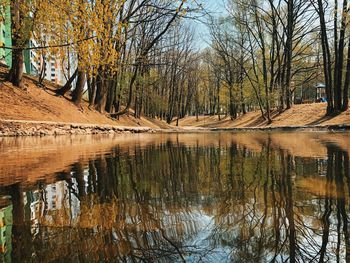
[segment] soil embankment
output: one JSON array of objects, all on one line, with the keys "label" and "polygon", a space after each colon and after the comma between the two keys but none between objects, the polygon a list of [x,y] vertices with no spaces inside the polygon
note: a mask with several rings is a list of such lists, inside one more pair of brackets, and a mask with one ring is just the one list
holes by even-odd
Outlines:
[{"label": "soil embankment", "polygon": [[231,120],[229,117],[221,116],[220,121],[218,116],[200,116],[197,121],[197,117],[187,117],[179,121],[179,126],[184,127],[191,127],[215,129],[230,129],[234,128],[247,129],[263,129],[290,128],[313,128],[317,129],[328,128],[335,128],[340,126],[345,127],[350,126],[350,110],[336,116],[330,117],[326,117],[326,103],[314,103],[308,104],[294,105],[292,108],[281,113],[275,111],[272,116],[273,123],[268,125],[267,121],[262,118],[260,111],[250,112],[240,117],[235,120]]},{"label": "soil embankment", "polygon": [[197,117],[187,117],[179,121],[179,127],[176,127],[176,122],[169,125],[160,120],[147,118],[134,118],[131,111],[129,115],[122,116],[117,120],[111,118],[106,114],[102,114],[88,107],[88,103],[84,101],[79,108],[70,101],[70,94],[65,97],[55,95],[55,91],[58,87],[49,82],[44,82],[44,86],[38,86],[36,80],[30,76],[25,76],[24,84],[27,90],[17,89],[4,79],[8,69],[0,65],[0,136],[32,136],[78,134],[93,134],[136,133],[160,131],[166,132],[197,132],[201,131],[236,130],[340,130],[350,130],[350,110],[334,117],[325,117],[326,107],[324,103],[296,105],[291,109],[281,113],[275,112],[273,116],[273,123],[269,125],[261,116],[259,111],[251,112],[235,120],[222,116],[219,121],[218,116],[200,116],[197,121]]},{"label": "soil embankment", "polygon": [[70,101],[70,94],[64,97],[55,95],[55,90],[59,87],[45,80],[43,88],[38,86],[35,79],[30,76],[25,76],[24,80],[25,90],[14,87],[4,79],[8,69],[0,65],[0,136],[18,136],[77,134],[97,134],[128,132],[136,133],[143,132],[148,132],[155,129],[166,129],[172,127],[159,120],[144,118],[137,119],[132,116],[132,112],[128,115],[122,116],[117,120],[111,118],[106,114],[102,114],[89,108],[85,100],[79,108]]}]

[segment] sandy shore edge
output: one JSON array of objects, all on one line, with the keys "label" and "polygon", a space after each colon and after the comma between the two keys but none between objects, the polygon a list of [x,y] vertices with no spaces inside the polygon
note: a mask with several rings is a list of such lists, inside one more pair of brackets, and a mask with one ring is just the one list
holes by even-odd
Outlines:
[{"label": "sandy shore edge", "polygon": [[0,120],[0,137],[38,136],[76,135],[105,134],[139,133],[187,133],[210,132],[234,132],[279,131],[294,131],[325,132],[350,131],[350,125],[331,125],[299,126],[292,126],[254,127],[244,128],[240,127],[236,128],[208,128],[188,127],[184,127],[164,129],[158,129],[147,127],[132,127],[96,124],[72,123],[38,121],[16,120]]}]

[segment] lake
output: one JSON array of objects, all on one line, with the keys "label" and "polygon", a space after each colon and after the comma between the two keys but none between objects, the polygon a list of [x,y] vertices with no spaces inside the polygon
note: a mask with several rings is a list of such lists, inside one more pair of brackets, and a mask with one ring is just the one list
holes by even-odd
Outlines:
[{"label": "lake", "polygon": [[158,134],[25,138],[0,138],[0,255],[3,262],[311,262],[350,262],[349,204],[350,188],[349,154],[350,148],[350,133],[321,133],[301,132],[295,133],[261,132],[239,133],[214,133]]}]

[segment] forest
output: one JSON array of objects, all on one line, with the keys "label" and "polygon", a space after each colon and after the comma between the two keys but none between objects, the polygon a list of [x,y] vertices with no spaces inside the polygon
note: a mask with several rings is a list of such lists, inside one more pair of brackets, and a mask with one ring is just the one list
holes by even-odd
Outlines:
[{"label": "forest", "polygon": [[[318,83],[324,83],[327,103],[327,115],[336,115],[348,109],[350,74],[349,6],[348,0],[226,0],[219,16],[206,10],[206,0],[31,0],[0,0],[2,23],[11,23],[11,46],[2,43],[2,49],[11,51],[12,63],[7,78],[16,87],[23,89],[24,51],[35,50],[39,55],[37,59],[40,66],[37,76],[39,83],[43,85],[46,62],[53,57],[61,61],[66,83],[56,90],[57,96],[72,94],[70,98],[79,108],[83,100],[88,101],[90,108],[115,118],[125,114],[132,114],[137,118],[144,116],[160,119],[170,123],[186,116],[217,115],[219,119],[224,115],[234,119],[251,111],[259,111],[262,118],[271,123],[271,112],[288,110],[301,100],[314,100],[314,95],[305,96]],[[10,11],[10,22],[6,18],[6,9]]]}]

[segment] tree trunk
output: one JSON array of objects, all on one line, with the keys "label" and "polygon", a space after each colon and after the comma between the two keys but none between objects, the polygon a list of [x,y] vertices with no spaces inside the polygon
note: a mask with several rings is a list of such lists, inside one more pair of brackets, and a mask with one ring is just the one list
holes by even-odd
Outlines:
[{"label": "tree trunk", "polygon": [[293,36],[294,20],[293,22],[294,14],[294,2],[293,0],[289,0],[288,3],[288,16],[287,31],[286,52],[286,80],[285,78],[286,84],[285,82],[286,90],[286,105],[287,109],[290,109],[292,105],[291,83],[291,77],[292,57],[293,55],[292,51],[293,47]]},{"label": "tree trunk", "polygon": [[42,65],[40,69],[39,80],[39,84],[43,84],[42,83],[45,77],[46,67],[46,57],[44,56],[42,56]]},{"label": "tree trunk", "polygon": [[218,106],[217,111],[218,119],[220,122],[221,118],[221,114],[220,116],[221,111],[220,100],[220,80],[217,80],[217,84],[216,82],[217,88],[217,106],[218,104],[217,108]]},{"label": "tree trunk", "polygon": [[[335,60],[334,78],[335,106],[335,110],[338,112],[342,110],[342,96],[343,74],[344,55],[345,35],[345,31],[347,23],[347,0],[344,0],[343,3],[342,15],[340,32],[339,41],[339,46],[335,48],[335,53],[336,62]],[[338,44],[336,21],[335,22],[335,44]]]},{"label": "tree trunk", "polygon": [[348,109],[349,99],[349,95],[350,77],[350,42],[349,40],[348,47],[347,64],[346,72],[346,76],[344,84],[343,94],[343,98],[342,111],[346,111]]},{"label": "tree trunk", "polygon": [[13,85],[17,87],[24,88],[23,81],[22,83],[24,68],[24,62],[23,49],[14,49],[12,53],[12,67],[10,70],[9,74],[8,79]]},{"label": "tree trunk", "polygon": [[115,96],[117,84],[116,85],[118,77],[117,75],[114,75],[113,79],[109,80],[109,88],[107,92],[106,106],[105,108],[106,112],[111,113],[112,113],[115,99]]},{"label": "tree trunk", "polygon": [[[345,37],[346,29],[348,22],[347,17],[348,19],[348,2],[347,0],[343,0],[343,7],[342,14],[341,29],[340,34],[339,53],[339,64],[338,81],[342,86],[343,82],[343,71],[344,55]],[[339,101],[339,106],[340,110],[344,110],[345,108],[347,109],[348,93],[347,94],[348,87],[345,85],[348,85],[345,80],[343,92],[343,99],[342,97],[342,93],[341,86],[339,86],[339,92],[340,96]],[[345,72],[349,72],[348,69],[348,64],[347,66],[347,71]],[[345,77],[348,78],[348,76]],[[348,53],[350,52],[349,50]]]},{"label": "tree trunk", "polygon": [[237,117],[236,114],[235,105],[233,95],[233,84],[230,84],[229,87],[229,111],[231,120],[237,119],[235,118]]},{"label": "tree trunk", "polygon": [[56,94],[59,95],[64,96],[70,89],[71,91],[73,81],[74,81],[77,75],[78,71],[78,69],[76,69],[72,76],[70,78],[65,85],[56,91]]},{"label": "tree trunk", "polygon": [[101,113],[103,113],[105,110],[107,99],[107,90],[106,83],[107,81],[103,78],[105,77],[99,77],[99,81],[97,82],[97,86],[96,105],[96,109]]},{"label": "tree trunk", "polygon": [[92,79],[88,82],[89,88],[88,86],[89,90],[89,108],[93,108],[95,104],[96,94],[96,77],[92,77]]},{"label": "tree trunk", "polygon": [[77,80],[76,87],[73,92],[72,100],[77,106],[81,106],[82,98],[86,80],[86,75],[84,71],[80,70],[78,70],[77,76]]},{"label": "tree trunk", "polygon": [[133,96],[133,87],[138,75],[139,67],[140,66],[136,65],[131,79],[129,85],[129,93],[127,103],[124,109],[120,111],[110,115],[112,116],[110,117],[117,117],[125,114],[129,109],[131,105]]},{"label": "tree trunk", "polygon": [[323,63],[325,79],[326,84],[327,102],[327,115],[331,115],[334,111],[333,97],[332,88],[332,69],[330,51],[327,32],[325,17],[323,4],[323,0],[318,0],[318,13],[320,18],[321,36],[322,49],[323,57]]},{"label": "tree trunk", "polygon": [[241,107],[242,113],[244,116],[247,112],[246,111],[246,106],[244,100],[244,94],[243,85],[243,81],[241,78],[240,88],[241,102]]},{"label": "tree trunk", "polygon": [[11,17],[12,44],[16,48],[12,50],[12,66],[9,72],[8,79],[13,85],[17,87],[24,88],[22,80],[24,71],[24,62],[23,47],[28,41],[23,38],[23,34],[21,34],[23,21],[24,17],[22,11],[20,7],[22,0],[18,0],[14,1],[11,1],[10,7]]}]

